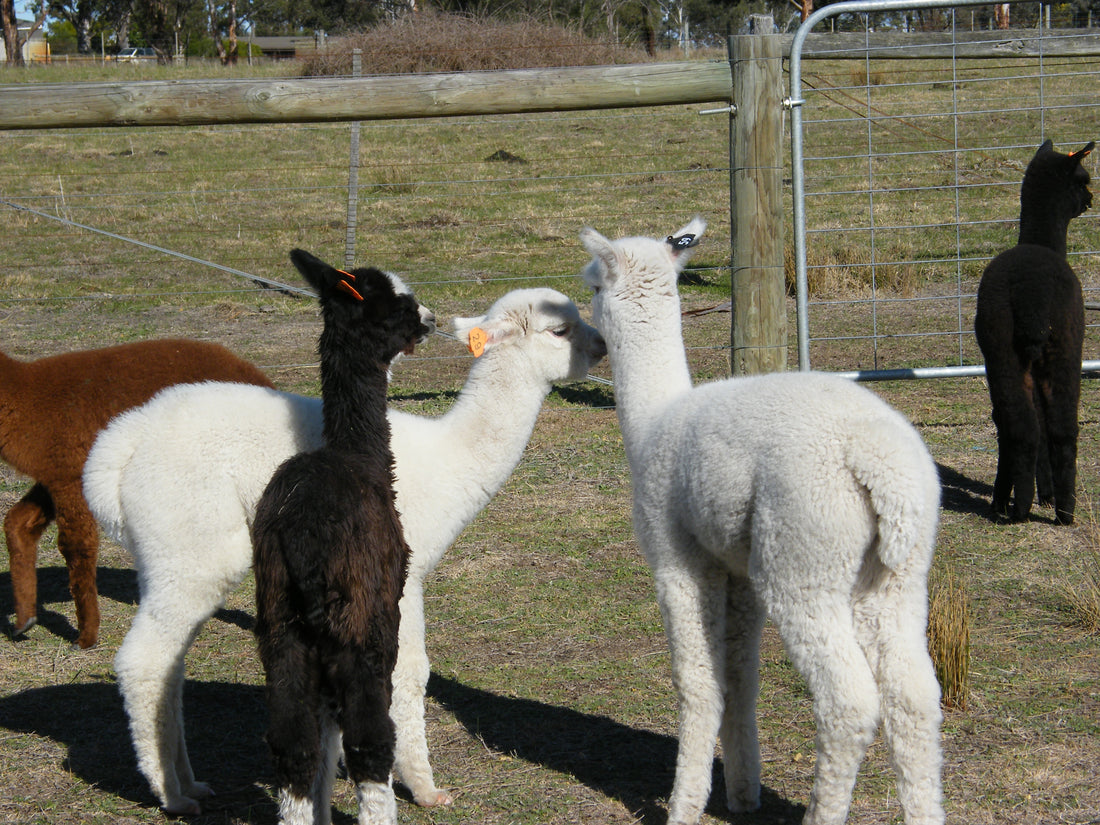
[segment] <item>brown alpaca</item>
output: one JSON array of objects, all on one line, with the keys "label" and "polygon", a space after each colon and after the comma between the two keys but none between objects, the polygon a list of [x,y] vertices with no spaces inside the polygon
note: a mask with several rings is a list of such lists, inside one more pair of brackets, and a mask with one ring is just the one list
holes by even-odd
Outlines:
[{"label": "brown alpaca", "polygon": [[77,620],[77,647],[88,648],[98,642],[99,618],[96,582],[98,529],[83,496],[81,471],[98,432],[118,413],[146,402],[162,388],[176,384],[213,380],[274,386],[264,373],[217,344],[186,340],[158,340],[63,354],[23,363],[0,352],[0,460],[36,481],[26,495],[10,509],[4,521],[16,615],[13,637],[24,633],[37,621],[37,542],[53,519],[58,523],[58,547],[66,561]]}]

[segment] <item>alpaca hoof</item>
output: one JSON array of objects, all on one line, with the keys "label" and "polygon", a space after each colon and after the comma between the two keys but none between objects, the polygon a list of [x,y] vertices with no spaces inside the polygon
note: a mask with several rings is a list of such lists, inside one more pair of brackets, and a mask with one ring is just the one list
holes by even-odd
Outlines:
[{"label": "alpaca hoof", "polygon": [[172,816],[199,816],[202,812],[201,805],[197,800],[186,797],[180,797],[164,807],[165,813]]},{"label": "alpaca hoof", "polygon": [[731,813],[738,814],[755,812],[761,808],[760,795],[760,788],[758,784],[754,787],[742,787],[727,795],[727,808]]},{"label": "alpaca hoof", "polygon": [[96,646],[98,640],[97,636],[94,636],[87,638],[80,636],[73,642],[71,646],[73,650],[86,650]]},{"label": "alpaca hoof", "polygon": [[37,616],[31,616],[20,625],[13,628],[11,635],[13,639],[20,638],[24,636],[31,628],[37,624]]},{"label": "alpaca hoof", "polygon": [[447,791],[436,789],[426,795],[418,797],[415,800],[418,806],[427,808],[451,806],[454,802],[453,798]]},{"label": "alpaca hoof", "polygon": [[188,796],[198,799],[203,799],[216,795],[211,786],[206,783],[195,781],[185,789]]}]

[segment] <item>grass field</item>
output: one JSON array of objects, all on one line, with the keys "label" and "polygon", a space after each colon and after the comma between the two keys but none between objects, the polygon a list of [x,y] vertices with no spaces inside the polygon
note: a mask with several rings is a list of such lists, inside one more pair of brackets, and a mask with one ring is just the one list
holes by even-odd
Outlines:
[{"label": "grass field", "polygon": [[[428,583],[429,741],[438,783],[455,791],[456,805],[447,810],[398,809],[401,822],[559,825],[661,821],[674,770],[676,718],[667,654],[648,569],[636,550],[629,521],[629,481],[609,386],[587,383],[560,387],[549,398],[526,454],[507,486],[461,536]],[[585,261],[576,233],[586,223],[606,233],[670,233],[700,211],[712,224],[683,293],[686,308],[707,308],[728,298],[728,186],[725,121],[673,106],[660,111],[364,126],[358,261],[399,270],[441,318],[474,314],[511,287],[547,283],[586,303],[576,275]],[[1100,822],[1100,643],[1095,620],[1100,515],[1090,520],[1088,501],[1100,501],[1100,398],[1094,381],[1083,383],[1079,459],[1080,521],[1074,528],[1055,527],[1048,510],[1023,525],[996,525],[985,516],[997,455],[985,388],[978,378],[873,385],[919,427],[940,468],[945,494],[933,584],[953,577],[967,593],[972,645],[966,707],[946,710],[944,779],[948,821],[960,825]],[[338,263],[343,257],[348,135],[347,126],[0,133],[1,199],[271,279],[297,284],[285,258],[290,246],[305,246]],[[319,328],[313,302],[254,287],[245,278],[134,246],[32,213],[1,207],[8,220],[0,249],[0,348],[20,359],[138,338],[176,334],[220,341],[266,368],[280,387],[316,394],[315,341]],[[20,643],[0,638],[0,823],[156,823],[164,820],[136,768],[110,662],[134,614],[138,586],[124,552],[105,541],[98,570],[103,622],[99,647],[74,652],[73,611],[53,530],[40,548],[40,624]],[[185,701],[192,762],[218,792],[197,825],[274,822],[260,671],[251,635],[252,585],[249,579],[205,628],[190,653]],[[762,814],[732,819],[722,815],[720,770],[706,822],[793,823],[800,820],[812,784],[814,731],[808,694],[770,626],[765,631],[759,712],[766,795]],[[425,415],[446,409],[462,383],[470,358],[454,340],[438,335],[395,372],[392,403]],[[713,312],[684,321],[691,366],[699,381],[728,375],[729,314]],[[900,822],[888,759],[879,740],[860,775],[850,822]],[[0,510],[22,496],[27,480],[0,466]],[[339,782],[336,822],[354,822],[354,794]],[[7,557],[0,558],[0,616],[12,613]],[[500,149],[521,160],[486,160]]]}]

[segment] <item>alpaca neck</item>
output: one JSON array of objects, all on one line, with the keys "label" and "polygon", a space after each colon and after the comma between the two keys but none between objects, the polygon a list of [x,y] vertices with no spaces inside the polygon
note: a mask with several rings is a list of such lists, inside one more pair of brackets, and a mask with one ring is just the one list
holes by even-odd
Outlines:
[{"label": "alpaca neck", "polygon": [[1061,257],[1065,257],[1067,252],[1067,237],[1069,220],[1048,205],[1043,205],[1042,208],[1030,208],[1026,206],[1021,210],[1019,238],[1017,243],[1040,245],[1051,249]]},{"label": "alpaca neck", "polygon": [[691,390],[692,384],[682,337],[681,318],[678,299],[658,306],[659,312],[643,318],[622,318],[613,332],[605,333],[612,369],[617,413],[628,458],[643,450],[648,442],[649,430],[670,402]]},{"label": "alpaca neck", "polygon": [[352,369],[337,369],[325,359],[321,361],[324,439],[327,445],[353,452],[363,451],[365,445],[374,445],[380,437],[385,440],[388,448],[389,428],[386,416],[387,369],[384,364]]},{"label": "alpaca neck", "polygon": [[521,361],[523,353],[507,349],[497,349],[474,361],[463,389],[450,410],[439,420],[449,444],[448,449],[465,451],[472,466],[482,467],[479,483],[492,495],[505,482],[520,459],[532,432],[544,400],[551,387],[549,382],[535,378],[529,366]]}]

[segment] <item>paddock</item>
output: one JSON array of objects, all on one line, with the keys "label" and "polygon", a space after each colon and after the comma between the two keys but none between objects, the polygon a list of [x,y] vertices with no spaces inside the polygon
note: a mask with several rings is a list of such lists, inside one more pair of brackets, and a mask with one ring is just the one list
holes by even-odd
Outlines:
[{"label": "paddock", "polygon": [[[517,473],[459,539],[426,587],[429,653],[434,664],[427,727],[439,783],[455,791],[456,806],[443,812],[398,803],[401,822],[658,823],[673,779],[676,715],[663,629],[629,523],[629,483],[609,388],[598,381],[553,392]],[[5,267],[0,272],[2,348],[19,358],[173,333],[217,341],[270,370],[279,387],[317,393],[314,345],[319,325],[311,301],[254,284],[249,276],[293,283],[286,253],[304,244],[338,260],[345,247],[349,125],[333,124],[19,130],[0,133],[4,199],[44,214],[6,208]],[[700,212],[711,222],[711,238],[729,236],[728,114],[699,115],[709,104],[362,123],[357,263],[397,270],[441,319],[483,312],[497,295],[516,286],[551,285],[585,302],[576,274],[586,261],[576,233],[587,222],[607,232],[659,232]],[[971,684],[966,709],[947,710],[944,789],[949,822],[1085,823],[1100,817],[1100,668],[1095,627],[1089,632],[1074,604],[1097,578],[1096,522],[1088,506],[1100,494],[1100,399],[1091,380],[1082,384],[1078,527],[1054,527],[1048,511],[1022,525],[994,526],[985,515],[996,464],[996,443],[983,380],[890,381],[873,386],[915,423],[940,467],[945,487],[934,586],[950,572],[966,584],[971,630]],[[64,567],[53,534],[43,543],[40,624],[23,643],[0,638],[0,821],[61,824],[97,821],[130,824],[163,821],[135,765],[110,662],[134,614],[137,587],[127,558],[108,542],[101,549],[102,642],[77,654]],[[260,665],[251,638],[252,580],[206,626],[189,655],[185,698],[192,754],[201,775],[222,777],[205,825],[272,821]],[[809,698],[769,627],[760,676],[765,822],[798,821],[814,775]],[[729,245],[716,240],[701,248],[683,295],[692,371],[698,381],[730,374]],[[437,335],[398,367],[391,390],[392,404],[425,414],[446,409],[463,381],[470,355],[456,341]],[[954,359],[966,326],[955,301],[947,334],[928,325],[930,303],[887,291],[894,331],[884,365],[926,365],[941,339]],[[833,370],[876,366],[863,332],[852,332],[869,292],[822,299],[813,363]],[[1022,165],[1040,140],[1014,137],[986,165],[986,154],[957,181],[966,193],[971,174],[1003,215],[1002,235],[1010,237]],[[851,823],[881,822],[898,815],[892,776],[880,742],[866,763],[854,796]],[[1070,228],[1076,269],[1095,290],[1095,215]],[[0,466],[0,510],[17,500],[26,482]],[[12,613],[6,554],[0,554],[0,615]],[[102,230],[184,254],[194,261],[110,238]],[[795,298],[782,300],[789,331],[796,329]],[[941,71],[925,58],[913,64],[926,77]],[[827,200],[815,235],[829,237]],[[1096,330],[1086,337],[1086,357],[1096,357]],[[348,817],[355,804],[344,795],[335,804]],[[787,342],[788,366],[796,363],[793,334]],[[995,248],[996,232],[983,236],[983,251]],[[1077,137],[1054,136],[1063,152]]]}]

